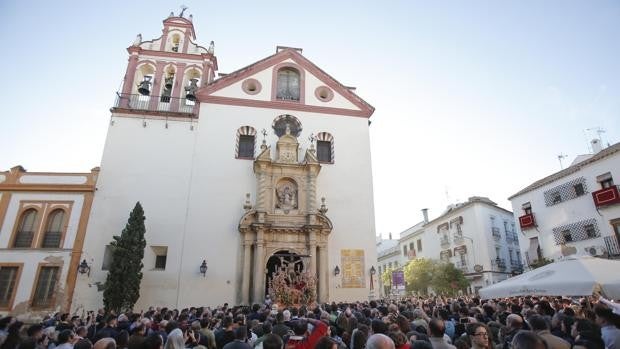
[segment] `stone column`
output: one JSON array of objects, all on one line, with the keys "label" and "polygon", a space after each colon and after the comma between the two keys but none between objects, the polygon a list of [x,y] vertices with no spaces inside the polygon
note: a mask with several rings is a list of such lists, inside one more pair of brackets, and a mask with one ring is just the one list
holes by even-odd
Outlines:
[{"label": "stone column", "polygon": [[180,99],[184,97],[184,92],[185,92],[183,84],[185,72],[186,64],[184,63],[179,63],[176,65],[177,71],[176,69],[174,81],[173,90],[171,91],[170,110],[174,112],[180,111],[179,106],[180,108]]},{"label": "stone column", "polygon": [[151,90],[150,97],[149,106],[148,110],[153,111],[158,110],[158,107],[160,100],[162,81],[164,78],[165,74],[164,70],[166,63],[165,61],[157,61],[156,66],[156,70],[154,76],[154,82]]},{"label": "stone column", "polygon": [[310,255],[309,259],[309,263],[308,270],[311,274],[312,275],[317,276],[316,265],[317,258],[316,251],[316,232],[313,228],[309,232],[309,252],[308,254]]},{"label": "stone column", "polygon": [[265,281],[264,244],[264,232],[262,228],[259,228],[257,232],[257,236],[255,248],[254,273],[254,293],[253,302],[257,303],[261,303],[263,301],[265,289],[264,283]]},{"label": "stone column", "polygon": [[328,279],[327,277],[329,273],[328,268],[328,262],[327,247],[323,245],[319,247],[319,255],[320,267],[318,285],[319,283],[318,302],[324,302],[328,301]]},{"label": "stone column", "polygon": [[[242,274],[241,299],[241,303],[244,305],[250,304],[250,282],[251,260],[251,253],[252,241],[246,237],[245,238],[243,243],[244,247],[244,261]],[[244,234],[250,234],[248,231]]]},{"label": "stone column", "polygon": [[130,96],[128,96],[132,93],[135,76],[136,69],[138,64],[138,54],[132,52],[130,57],[128,61],[129,61],[124,79],[123,86],[121,94],[122,95],[122,99],[119,104],[120,107],[125,108],[129,108],[129,104]]}]

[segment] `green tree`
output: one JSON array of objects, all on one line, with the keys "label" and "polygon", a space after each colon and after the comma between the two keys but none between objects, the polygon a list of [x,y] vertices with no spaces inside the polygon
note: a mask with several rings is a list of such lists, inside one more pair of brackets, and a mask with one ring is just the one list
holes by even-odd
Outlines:
[{"label": "green tree", "polygon": [[436,262],[429,259],[420,258],[418,259],[412,260],[404,266],[404,273],[407,291],[414,291],[420,294],[428,294],[428,286],[432,286],[431,283]]},{"label": "green tree", "polygon": [[105,283],[103,299],[105,310],[110,311],[121,312],[131,310],[139,298],[140,284],[143,276],[142,271],[143,265],[142,261],[146,244],[145,236],[145,218],[143,208],[138,201],[131,213],[128,221],[120,236],[114,236],[111,245],[113,248],[113,254],[111,266]]},{"label": "green tree", "polygon": [[431,283],[432,288],[439,294],[448,294],[453,295],[459,290],[467,288],[470,283],[465,277],[462,271],[458,269],[451,263],[440,262],[434,264]]},{"label": "green tree", "polygon": [[391,293],[392,279],[392,272],[396,269],[392,268],[386,268],[386,269],[381,275],[381,279],[384,289],[384,294],[387,295]]}]

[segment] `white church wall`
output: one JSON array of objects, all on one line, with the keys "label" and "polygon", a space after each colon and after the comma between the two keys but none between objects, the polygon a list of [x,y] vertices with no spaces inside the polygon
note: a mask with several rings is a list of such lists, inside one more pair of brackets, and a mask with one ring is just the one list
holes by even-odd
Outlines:
[{"label": "white church wall", "polygon": [[113,117],[113,122],[108,131],[97,188],[85,241],[84,257],[92,263],[91,277],[87,280],[81,279],[76,286],[74,308],[83,305],[91,310],[102,305],[102,293],[95,285],[105,283],[107,272],[102,269],[105,248],[112,240],[112,235],[120,235],[136,202],[140,201],[144,209],[147,245],[169,246],[166,268],[162,271],[151,271],[152,266],[145,265],[142,292],[137,307],[147,305],[174,305],[181,257],[178,247],[183,236],[194,144],[197,132],[190,130],[188,123],[169,120],[167,129],[164,120],[145,120],[147,126],[143,128],[143,119]]}]

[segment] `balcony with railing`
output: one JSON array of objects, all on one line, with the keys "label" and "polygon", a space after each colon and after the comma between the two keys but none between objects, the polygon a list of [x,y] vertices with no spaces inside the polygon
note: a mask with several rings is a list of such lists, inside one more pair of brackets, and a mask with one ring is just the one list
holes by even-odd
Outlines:
[{"label": "balcony with railing", "polygon": [[448,236],[442,236],[440,239],[440,244],[442,248],[448,247],[450,244],[450,240]]},{"label": "balcony with railing", "polygon": [[506,269],[506,262],[504,258],[497,258],[493,261],[495,262],[494,264],[496,265],[498,269],[502,271]]},{"label": "balcony with railing", "polygon": [[466,261],[458,261],[455,263],[455,267],[460,270],[464,273],[469,273],[469,269],[468,264]]},{"label": "balcony with railing", "polygon": [[455,233],[453,237],[453,240],[454,244],[458,244],[463,243],[464,239],[462,233]]},{"label": "balcony with railing", "polygon": [[605,246],[610,256],[620,256],[620,245],[616,236],[608,236],[603,238],[606,246]]},{"label": "balcony with railing", "polygon": [[523,271],[523,265],[519,260],[513,259],[511,261],[510,259],[511,268],[513,272],[514,273],[522,273]]},{"label": "balcony with railing", "polygon": [[496,227],[492,227],[492,235],[495,240],[500,240],[501,238],[501,234],[500,229]]},{"label": "balcony with railing", "polygon": [[533,213],[529,213],[519,217],[519,222],[521,229],[527,229],[534,228],[536,225],[534,215]]},{"label": "balcony with railing", "polygon": [[613,185],[609,187],[601,189],[602,190],[594,191],[592,194],[594,202],[597,208],[600,207],[616,204],[620,203],[620,194],[617,186]]},{"label": "balcony with railing", "polygon": [[137,112],[141,114],[153,113],[166,116],[187,117],[197,117],[199,109],[199,103],[185,98],[181,98],[166,96],[156,96],[137,94],[129,94],[117,93],[114,105],[112,110],[119,112]]}]

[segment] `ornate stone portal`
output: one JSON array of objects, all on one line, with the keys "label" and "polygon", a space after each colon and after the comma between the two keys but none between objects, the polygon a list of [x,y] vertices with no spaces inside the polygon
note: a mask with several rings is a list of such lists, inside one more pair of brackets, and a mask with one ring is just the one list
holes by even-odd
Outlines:
[{"label": "ornate stone portal", "polygon": [[254,162],[254,172],[257,178],[256,203],[254,209],[246,202],[246,212],[239,222],[239,230],[242,235],[243,257],[242,270],[241,303],[260,302],[264,300],[267,280],[267,261],[273,256],[284,251],[292,255],[304,256],[304,266],[310,273],[318,276],[318,302],[328,301],[328,236],[332,229],[332,223],[325,215],[326,210],[317,210],[316,183],[321,167],[312,148],[306,151],[303,161],[298,161],[299,143],[287,127],[286,133],[277,140],[275,161],[271,157],[271,148],[263,144],[260,154]]}]

